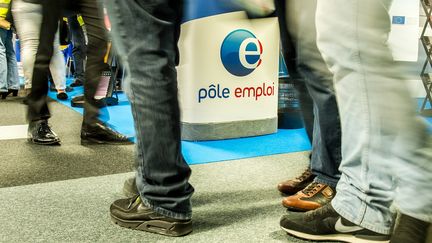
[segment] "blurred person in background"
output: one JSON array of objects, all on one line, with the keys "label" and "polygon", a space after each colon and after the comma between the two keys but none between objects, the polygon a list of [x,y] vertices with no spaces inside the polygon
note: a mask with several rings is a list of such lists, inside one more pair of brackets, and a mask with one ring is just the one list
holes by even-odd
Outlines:
[{"label": "blurred person in background", "polygon": [[276,11],[279,18],[281,33],[282,47],[289,73],[299,94],[300,103],[306,129],[312,144],[312,149],[309,168],[296,178],[281,182],[278,186],[279,191],[285,194],[294,194],[283,199],[282,204],[290,210],[305,211],[316,209],[330,202],[336,193],[335,189],[340,176],[339,167],[341,160],[341,130],[337,103],[333,85],[333,75],[328,69],[316,44],[316,30],[314,21],[310,21],[315,18],[316,1],[306,0],[308,1],[285,0],[287,1],[275,1]]},{"label": "blurred person in background", "polygon": [[[406,242],[425,243],[428,229],[432,220],[432,141],[425,124],[416,114],[414,100],[410,95],[404,77],[393,58],[387,42],[391,26],[389,12],[392,0],[328,0],[317,2],[316,22],[318,46],[327,64],[334,75],[334,81],[341,119],[342,131],[342,160],[340,168],[342,174],[337,186],[337,194],[331,203],[312,211],[304,213],[289,212],[281,218],[280,225],[287,232],[298,237],[311,240],[336,240],[350,242],[388,242],[397,243]],[[392,203],[402,215],[394,231],[395,217],[394,212],[390,210]]]},{"label": "blurred person in background", "polygon": [[1,99],[6,99],[7,96],[12,93],[14,96],[18,96],[18,91],[20,88],[16,57],[12,40],[13,36],[12,25],[12,17],[10,9],[11,7],[11,0],[0,0],[0,93]]},{"label": "blurred person in background", "polygon": [[75,15],[67,18],[69,32],[73,46],[72,55],[73,55],[74,71],[74,80],[70,86],[73,87],[83,86],[85,81],[85,63],[86,59],[87,47],[85,35],[83,28],[84,22],[81,22],[82,20],[81,16]]},{"label": "blurred person in background", "polygon": [[[29,3],[22,0],[14,0],[13,3],[12,10],[18,35],[20,39],[23,67],[25,83],[24,89],[30,90],[32,86],[32,79],[33,71],[37,49],[39,45],[39,39],[42,20],[42,5],[39,4]],[[54,53],[49,65],[49,69],[57,92],[57,98],[61,100],[66,100],[68,96],[65,91],[66,87],[65,66],[64,56],[60,49],[59,32],[57,28],[54,41]]]},{"label": "blurred person in background", "polygon": [[28,131],[29,137],[29,141],[37,144],[48,145],[60,143],[60,139],[53,131],[48,124],[48,120],[51,116],[48,108],[47,101],[48,84],[47,80],[48,67],[54,50],[53,45],[56,32],[59,24],[59,20],[63,17],[63,13],[67,13],[69,16],[80,14],[85,22],[87,31],[88,40],[87,59],[85,75],[86,82],[84,86],[84,113],[81,131],[81,145],[98,144],[131,144],[132,142],[125,136],[109,128],[106,124],[99,120],[99,111],[98,104],[94,97],[101,78],[102,71],[106,69],[107,65],[104,61],[107,49],[107,39],[103,13],[98,1],[90,0],[68,1],[70,0],[22,0],[28,2],[42,4],[43,17],[41,27],[39,43],[33,72],[31,92],[28,97],[28,110],[27,115],[30,122]]}]

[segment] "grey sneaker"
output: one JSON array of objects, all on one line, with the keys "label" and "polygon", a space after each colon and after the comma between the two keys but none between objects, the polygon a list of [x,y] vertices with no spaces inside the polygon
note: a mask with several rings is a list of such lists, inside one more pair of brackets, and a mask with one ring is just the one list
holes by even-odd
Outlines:
[{"label": "grey sneaker", "polygon": [[330,204],[326,204],[325,206],[305,213],[291,212],[281,218],[280,223],[281,228],[289,234],[302,239],[317,241],[337,241],[357,243],[376,242],[389,242],[390,237],[389,235],[379,234],[354,224],[343,218],[336,212]]},{"label": "grey sneaker", "polygon": [[114,223],[120,226],[132,229],[150,232],[168,236],[183,236],[192,232],[192,220],[180,220],[164,216],[155,212],[143,204],[140,197],[137,195],[128,199],[121,199],[114,202],[110,208],[111,218]]}]

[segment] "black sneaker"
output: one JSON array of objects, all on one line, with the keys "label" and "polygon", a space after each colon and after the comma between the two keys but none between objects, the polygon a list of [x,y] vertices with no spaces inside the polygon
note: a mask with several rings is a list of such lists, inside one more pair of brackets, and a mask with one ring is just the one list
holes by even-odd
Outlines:
[{"label": "black sneaker", "polygon": [[28,141],[34,143],[34,144],[45,145],[60,145],[60,140],[56,133],[54,132],[48,124],[48,120],[41,120],[37,121],[33,121],[29,123],[28,132]]},{"label": "black sneaker", "polygon": [[391,243],[426,243],[426,239],[428,235],[428,228],[430,227],[430,223],[416,219],[407,215],[402,214],[393,234],[391,238]]},{"label": "black sneaker", "polygon": [[140,197],[137,195],[128,199],[121,199],[114,202],[110,208],[111,218],[114,223],[120,226],[132,229],[150,232],[168,236],[183,236],[192,232],[192,220],[180,220],[164,216],[155,212],[143,204]]},{"label": "black sneaker", "polygon": [[282,217],[280,221],[280,225],[284,231],[285,231],[289,234],[302,239],[317,241],[337,241],[357,243],[376,242],[388,242],[390,237],[389,235],[379,234],[354,224],[343,218],[336,212],[330,204],[326,204],[326,205],[318,209],[304,213],[290,212]]}]

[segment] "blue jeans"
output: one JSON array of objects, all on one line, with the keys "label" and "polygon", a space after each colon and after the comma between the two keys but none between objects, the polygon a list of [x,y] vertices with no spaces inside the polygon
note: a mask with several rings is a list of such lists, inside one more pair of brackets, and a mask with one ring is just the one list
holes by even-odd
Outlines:
[{"label": "blue jeans", "polygon": [[389,208],[393,203],[402,213],[424,221],[432,222],[432,143],[423,121],[416,117],[414,101],[411,97],[400,69],[393,60],[387,41],[391,25],[388,10],[391,5],[391,0],[327,0],[318,2],[316,19],[318,36],[318,45],[326,61],[334,75],[334,81],[340,112],[342,128],[342,160],[340,168],[342,175],[337,187],[337,194],[331,203],[336,211],[348,220],[363,227],[379,233],[390,234],[394,221],[394,216]]},{"label": "blue jeans", "polygon": [[0,92],[6,92],[11,89],[14,90],[19,90],[20,87],[17,67],[17,63],[14,48],[13,50],[12,36],[13,32],[10,30],[0,29]]},{"label": "blue jeans", "polygon": [[114,46],[120,54],[127,73],[127,78],[125,82],[132,107],[136,131],[137,187],[144,204],[160,214],[177,219],[190,219],[192,210],[190,199],[194,191],[193,187],[188,182],[191,172],[181,153],[180,142],[180,114],[177,96],[177,79],[175,66],[177,55],[177,42],[182,9],[181,0],[105,0],[106,5],[112,25]]},{"label": "blue jeans", "polygon": [[[306,0],[302,1],[292,0],[287,0],[284,7],[281,1],[277,1],[278,7],[285,8],[285,18],[280,21],[286,21],[286,25],[293,48],[295,49],[296,75],[303,79],[307,90],[302,92],[308,92],[312,99],[313,103],[313,124],[312,145],[311,168],[313,174],[316,175],[315,181],[335,187],[340,177],[340,173],[338,169],[341,161],[341,128],[337,103],[332,81],[333,75],[328,69],[317,47],[316,40],[316,30],[314,21],[316,5],[317,0]],[[307,109],[303,103],[301,109]],[[309,120],[305,118],[305,123]]]}]

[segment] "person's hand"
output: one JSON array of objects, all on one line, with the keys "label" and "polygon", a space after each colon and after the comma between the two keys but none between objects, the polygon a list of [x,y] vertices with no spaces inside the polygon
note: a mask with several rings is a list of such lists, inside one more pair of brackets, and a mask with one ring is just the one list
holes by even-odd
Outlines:
[{"label": "person's hand", "polygon": [[273,0],[235,0],[234,3],[243,7],[246,11],[254,16],[261,17],[267,16],[275,11],[275,7],[274,2]]},{"label": "person's hand", "polygon": [[5,30],[10,30],[11,28],[11,23],[5,19],[4,18],[0,18],[0,28],[7,29]]}]

